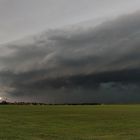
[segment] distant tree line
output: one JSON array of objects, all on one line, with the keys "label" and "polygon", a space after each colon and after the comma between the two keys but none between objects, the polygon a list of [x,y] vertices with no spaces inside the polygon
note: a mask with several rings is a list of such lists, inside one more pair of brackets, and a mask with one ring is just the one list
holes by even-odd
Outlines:
[{"label": "distant tree line", "polygon": [[62,104],[56,103],[58,104],[54,103],[44,103],[30,102],[12,102],[2,101],[1,103],[0,101],[0,105],[101,105],[101,103],[60,103]]}]

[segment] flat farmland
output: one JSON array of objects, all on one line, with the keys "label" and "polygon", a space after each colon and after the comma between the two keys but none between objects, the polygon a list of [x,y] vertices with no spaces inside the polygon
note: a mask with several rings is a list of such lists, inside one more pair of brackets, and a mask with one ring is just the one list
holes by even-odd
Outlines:
[{"label": "flat farmland", "polygon": [[0,105],[0,140],[119,140],[140,140],[140,105],[33,105]]}]

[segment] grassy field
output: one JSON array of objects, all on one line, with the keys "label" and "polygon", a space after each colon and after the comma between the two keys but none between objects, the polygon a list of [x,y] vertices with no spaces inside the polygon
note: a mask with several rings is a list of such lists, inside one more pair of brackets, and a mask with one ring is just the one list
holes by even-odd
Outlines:
[{"label": "grassy field", "polygon": [[73,106],[65,106],[67,105],[53,106],[46,105],[38,106],[32,106],[28,105],[24,106],[8,105],[0,105],[0,140],[119,140],[140,140],[140,105],[105,105],[95,106],[89,105],[79,106],[81,105]]}]

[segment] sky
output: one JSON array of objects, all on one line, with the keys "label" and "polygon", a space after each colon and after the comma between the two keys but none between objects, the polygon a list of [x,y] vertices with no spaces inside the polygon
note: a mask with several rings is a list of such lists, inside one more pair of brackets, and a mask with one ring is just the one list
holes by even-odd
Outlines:
[{"label": "sky", "polygon": [[133,12],[140,8],[140,1],[138,0],[104,0],[49,0],[0,0],[0,44],[20,39],[29,35],[32,35],[37,33],[51,28],[52,29],[78,23],[92,20],[93,25],[101,22],[110,18],[118,16],[122,14],[129,13]]},{"label": "sky", "polygon": [[91,102],[106,103],[140,103],[140,38],[140,1],[136,0],[131,1],[129,0],[120,0],[116,1],[110,0],[79,0],[61,0],[57,1],[51,0],[4,0],[0,0],[0,38],[1,42],[0,49],[0,98],[6,98],[10,101],[40,102],[51,103],[87,103]]}]

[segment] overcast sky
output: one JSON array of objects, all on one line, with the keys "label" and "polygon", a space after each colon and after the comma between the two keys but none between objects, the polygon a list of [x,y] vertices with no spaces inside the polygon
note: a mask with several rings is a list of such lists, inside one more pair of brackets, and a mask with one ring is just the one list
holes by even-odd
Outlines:
[{"label": "overcast sky", "polygon": [[95,24],[103,21],[106,19],[114,17],[119,15],[122,14],[130,13],[140,9],[140,1],[138,0],[0,0],[0,44],[14,40],[36,33],[52,28],[56,28],[65,26],[81,22],[89,21],[91,20],[95,22]]},{"label": "overcast sky", "polygon": [[0,0],[0,82],[0,97],[6,97],[12,101],[31,101],[55,103],[78,102],[128,103],[140,103],[140,19],[140,0],[58,0]]}]

